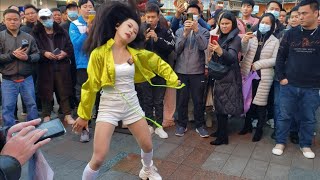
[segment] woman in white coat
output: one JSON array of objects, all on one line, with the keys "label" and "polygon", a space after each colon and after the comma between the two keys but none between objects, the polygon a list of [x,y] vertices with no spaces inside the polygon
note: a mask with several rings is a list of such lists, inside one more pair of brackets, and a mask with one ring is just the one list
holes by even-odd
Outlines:
[{"label": "woman in white coat", "polygon": [[253,33],[248,33],[243,37],[241,42],[242,48],[243,60],[241,63],[241,73],[243,78],[246,78],[251,71],[256,71],[260,78],[259,80],[254,79],[252,82],[252,98],[253,100],[249,110],[246,115],[245,122],[243,129],[238,134],[243,135],[249,132],[252,132],[252,128],[251,121],[255,114],[258,118],[257,128],[252,140],[253,142],[260,141],[263,133],[263,127],[266,121],[266,116],[268,97],[273,82],[274,74],[274,68],[279,47],[279,41],[273,34],[276,25],[275,24],[276,18],[271,14],[266,12],[260,19],[257,32]]}]

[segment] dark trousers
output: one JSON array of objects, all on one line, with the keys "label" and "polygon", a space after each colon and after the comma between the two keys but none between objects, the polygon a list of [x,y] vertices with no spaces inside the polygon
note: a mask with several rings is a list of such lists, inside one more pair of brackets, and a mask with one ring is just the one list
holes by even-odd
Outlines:
[{"label": "dark trousers", "polygon": [[87,69],[77,69],[76,76],[76,83],[75,87],[76,95],[76,101],[77,99],[76,105],[78,106],[79,102],[80,104],[81,94],[81,89],[82,85],[86,82],[88,78]]},{"label": "dark trousers", "polygon": [[[142,84],[143,100],[143,105],[142,107],[145,113],[146,117],[153,119],[158,123],[161,125],[163,121],[163,102],[166,88],[162,87],[155,87],[151,86],[149,82],[146,82]],[[158,76],[157,76],[151,79],[153,84],[161,85],[165,85],[166,81],[162,78]],[[152,122],[149,121],[148,122],[151,126]],[[155,118],[153,113],[154,112],[155,109]]]},{"label": "dark trousers", "polygon": [[224,139],[228,137],[228,115],[224,114],[216,114],[217,120],[217,138],[221,138]]},{"label": "dark trousers", "polygon": [[[251,126],[251,122],[252,118],[258,117],[258,121],[257,128],[262,129],[266,121],[267,110],[267,106],[259,106],[251,103],[250,109],[249,110],[246,114],[245,126]],[[255,80],[255,78],[252,82],[252,94],[253,100],[256,95],[260,80]]]},{"label": "dark trousers", "polygon": [[196,74],[192,75],[178,74],[179,80],[187,86],[177,91],[177,103],[178,115],[178,119],[177,121],[179,126],[186,128],[187,127],[188,117],[188,110],[189,94],[191,91],[191,95],[194,107],[194,114],[195,124],[196,128],[202,127],[204,124],[204,113],[205,109],[204,104],[204,97],[205,78],[204,74]]},{"label": "dark trousers", "polygon": [[[60,77],[60,72],[58,71],[56,72],[54,72],[54,87],[53,92],[57,93],[56,94],[58,103],[63,114],[64,115],[70,115],[71,113],[70,103],[69,101],[70,95],[64,95],[66,94],[62,93],[64,88],[65,88],[64,81],[64,79]],[[53,109],[53,105],[52,100],[48,100],[48,98],[44,99],[43,98],[41,102],[42,104],[42,117],[50,116],[51,112]]]}]

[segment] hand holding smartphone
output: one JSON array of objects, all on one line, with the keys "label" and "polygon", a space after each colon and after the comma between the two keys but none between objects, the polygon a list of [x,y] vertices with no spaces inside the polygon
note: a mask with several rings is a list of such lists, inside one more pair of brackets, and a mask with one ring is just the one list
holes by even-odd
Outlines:
[{"label": "hand holding smartphone", "polygon": [[193,21],[193,14],[191,13],[187,13],[187,20]]},{"label": "hand holding smartphone", "polygon": [[213,45],[214,41],[218,42],[218,37],[219,39],[218,35],[210,35],[210,41]]},{"label": "hand holding smartphone", "polygon": [[62,51],[58,48],[56,48],[52,53],[55,55],[59,55],[61,52]]}]

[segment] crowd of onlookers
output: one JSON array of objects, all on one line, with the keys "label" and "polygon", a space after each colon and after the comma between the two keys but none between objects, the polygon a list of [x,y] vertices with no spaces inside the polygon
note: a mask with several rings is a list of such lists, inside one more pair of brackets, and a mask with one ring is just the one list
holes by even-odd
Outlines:
[{"label": "crowd of onlookers", "polygon": [[[137,2],[129,1],[129,5],[136,7],[142,22],[140,29],[144,34],[144,48],[157,54],[172,67],[185,87],[179,90],[150,85],[149,82],[136,84],[139,102],[146,116],[162,126],[156,126],[148,120],[150,133],[155,133],[161,138],[168,138],[165,128],[176,125],[175,136],[183,136],[187,131],[188,120],[192,118],[187,114],[190,96],[193,104],[193,115],[195,130],[201,137],[216,137],[212,145],[228,144],[228,119],[234,116],[243,117],[244,123],[239,135],[250,133],[255,129],[252,142],[260,141],[263,136],[263,127],[268,123],[274,130],[272,136],[277,142],[271,153],[281,155],[285,148],[287,137],[295,144],[299,144],[304,156],[312,159],[316,155],[311,151],[312,138],[316,129],[316,121],[315,112],[320,104],[320,60],[320,32],[319,3],[315,0],[304,0],[298,5],[287,12],[278,1],[269,1],[263,14],[259,17],[251,14],[256,3],[252,0],[243,0],[241,4],[241,17],[212,3],[207,17],[204,16],[204,7],[201,0],[191,0],[185,3],[176,2],[176,13],[171,17],[164,16],[159,8],[164,5],[155,0]],[[84,52],[83,46],[91,30],[92,17],[99,9],[92,0],[80,0],[76,2],[71,0],[64,7],[49,9],[40,9],[30,4],[23,7],[10,6],[3,13],[4,20],[0,25],[0,71],[2,75],[1,89],[2,101],[2,120],[4,126],[13,126],[17,119],[17,101],[19,93],[22,99],[23,113],[27,121],[41,117],[45,123],[51,120],[54,102],[53,94],[55,94],[59,107],[59,113],[68,124],[73,124],[76,110],[81,98],[81,87],[88,79],[87,68],[90,55]],[[205,105],[211,105],[217,120],[216,132],[208,134],[205,118]],[[80,138],[81,143],[90,141],[88,129],[83,129]],[[165,80],[159,76],[152,78],[152,84],[165,84]],[[97,116],[100,96],[98,92],[93,115],[92,120]]]}]

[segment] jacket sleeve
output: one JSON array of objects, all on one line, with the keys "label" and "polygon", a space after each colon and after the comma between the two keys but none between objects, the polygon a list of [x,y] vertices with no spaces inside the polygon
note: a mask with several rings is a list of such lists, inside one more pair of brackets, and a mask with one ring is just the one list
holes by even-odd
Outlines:
[{"label": "jacket sleeve", "polygon": [[179,23],[181,19],[182,18],[178,19],[174,16],[173,17],[171,21],[171,28],[174,34],[176,33],[176,32],[179,28]]},{"label": "jacket sleeve", "polygon": [[19,161],[13,157],[12,156],[4,155],[0,155],[0,179],[9,180],[16,180],[20,179],[21,175],[21,165]]},{"label": "jacket sleeve", "polygon": [[85,33],[81,34],[77,26],[73,23],[71,23],[70,26],[69,31],[69,35],[72,43],[75,49],[81,49],[85,40],[87,39],[87,34]]},{"label": "jacket sleeve", "polygon": [[250,40],[246,43],[247,42],[243,42],[241,39],[241,52],[244,57],[247,53],[249,49],[250,45]]},{"label": "jacket sleeve", "polygon": [[221,61],[225,64],[227,65],[231,65],[238,62],[238,54],[240,50],[241,46],[241,41],[240,37],[236,36],[236,38],[234,38],[227,48],[228,49],[223,49],[223,53],[220,58],[219,56],[219,61]]},{"label": "jacket sleeve", "polygon": [[102,64],[103,58],[99,55],[97,50],[95,50],[91,53],[87,69],[88,77],[87,81],[82,85],[81,92],[81,101],[78,108],[78,116],[85,120],[90,120],[92,111],[96,98],[96,94],[101,88],[101,79],[103,67],[103,62]]},{"label": "jacket sleeve", "polygon": [[35,39],[32,37],[31,36],[31,41],[29,54],[28,57],[28,61],[32,63],[38,62],[40,58],[40,52],[37,46]]},{"label": "jacket sleeve", "polygon": [[181,54],[184,48],[187,38],[188,37],[184,37],[183,34],[184,30],[185,29],[181,28],[177,30],[176,35],[176,41],[175,48],[177,55]]},{"label": "jacket sleeve", "polygon": [[201,17],[198,21],[198,22],[201,26],[209,31],[210,31],[211,27],[210,25],[205,22]]},{"label": "jacket sleeve", "polygon": [[174,39],[172,35],[171,30],[167,30],[163,29],[164,33],[163,31],[163,37],[159,37],[158,40],[155,44],[157,47],[158,48],[165,51],[169,54],[174,50],[175,44]]},{"label": "jacket sleeve", "polygon": [[200,30],[196,33],[194,32],[195,37],[197,45],[198,45],[198,49],[201,51],[203,51],[207,49],[209,41],[210,33],[205,29],[203,27],[201,31],[201,28],[198,29]]},{"label": "jacket sleeve", "polygon": [[273,51],[272,57],[267,59],[261,59],[257,61],[253,64],[256,69],[257,70],[258,70],[266,68],[271,68],[275,66],[277,55],[279,47],[279,40],[276,40],[276,41]]},{"label": "jacket sleeve", "polygon": [[286,78],[285,67],[286,62],[288,55],[289,49],[288,36],[289,32],[290,32],[289,30],[287,34],[286,32],[285,34],[280,44],[280,45],[277,56],[276,61],[276,65],[275,67],[276,71],[276,75],[280,81]]},{"label": "jacket sleeve", "polygon": [[1,38],[1,34],[0,37],[0,63],[5,63],[13,61],[15,58],[12,54],[13,53],[4,53],[5,48],[4,44],[4,42],[5,44],[4,39]]},{"label": "jacket sleeve", "polygon": [[143,55],[141,60],[143,61],[147,61],[148,62],[148,66],[150,67],[152,71],[166,80],[168,86],[173,87],[178,87],[178,77],[169,64],[168,64],[156,54],[152,52],[144,50]]}]

